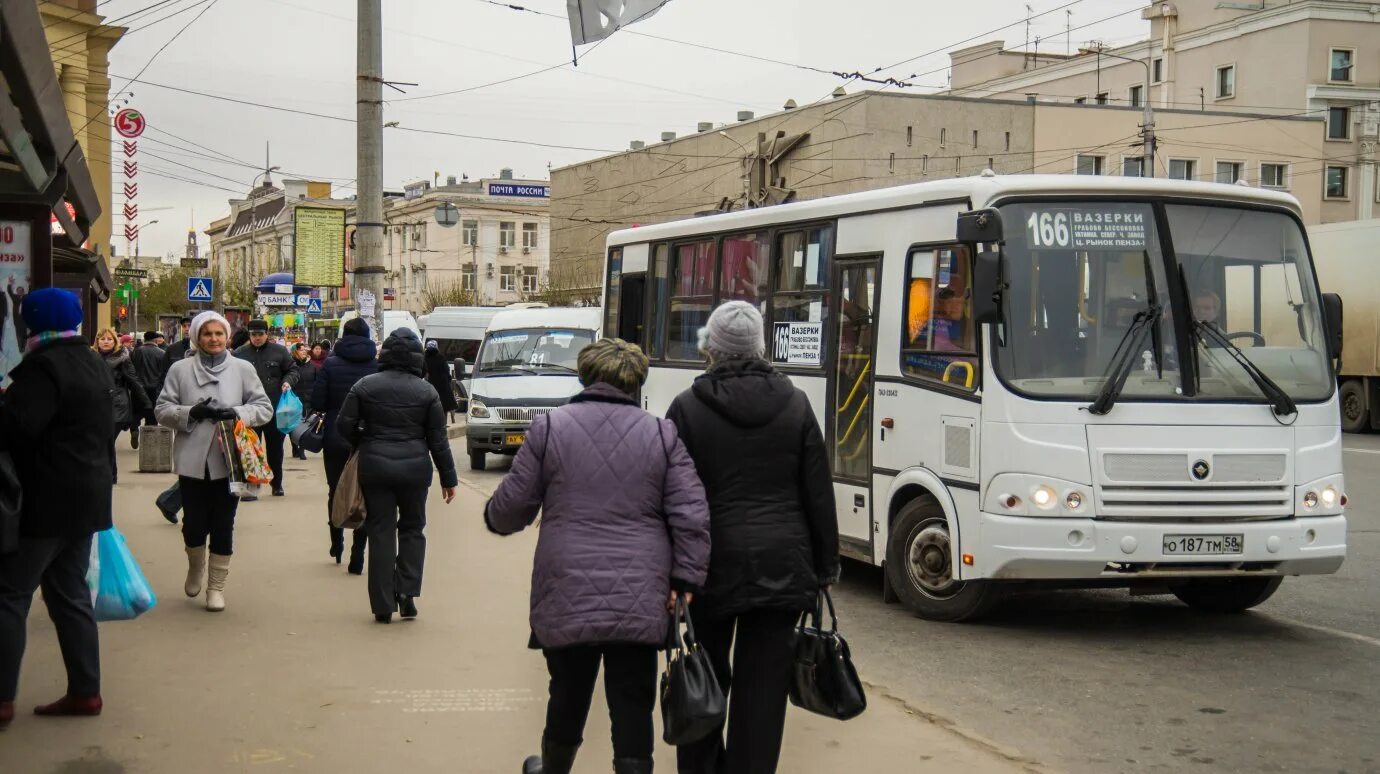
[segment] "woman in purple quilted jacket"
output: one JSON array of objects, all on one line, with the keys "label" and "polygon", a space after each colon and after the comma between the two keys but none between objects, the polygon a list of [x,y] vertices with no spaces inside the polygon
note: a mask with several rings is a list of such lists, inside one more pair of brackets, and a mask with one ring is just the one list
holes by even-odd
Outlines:
[{"label": "woman in purple quilted jacket", "polygon": [[709,558],[709,514],[704,492],[694,466],[671,423],[639,409],[635,398],[647,374],[648,360],[638,347],[617,339],[604,339],[583,349],[576,361],[583,390],[566,406],[534,420],[523,447],[485,511],[486,525],[497,534],[513,534],[532,524],[539,511],[543,514],[532,577],[530,646],[542,649],[552,679],[541,756],[526,759],[523,774],[569,774],[579,747],[601,661],[611,719],[615,774],[649,774],[652,770],[658,648],[666,642],[671,608],[680,594],[689,601],[704,582]]}]

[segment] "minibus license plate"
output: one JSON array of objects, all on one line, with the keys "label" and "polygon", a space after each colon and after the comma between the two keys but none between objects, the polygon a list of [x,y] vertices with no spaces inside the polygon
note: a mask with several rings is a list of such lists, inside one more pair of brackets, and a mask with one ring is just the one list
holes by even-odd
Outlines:
[{"label": "minibus license plate", "polygon": [[1163,535],[1162,553],[1166,555],[1237,555],[1243,553],[1243,534],[1214,534],[1212,535]]},{"label": "minibus license plate", "polygon": [[525,434],[521,433],[510,433],[505,435],[505,445],[520,445],[524,442]]}]

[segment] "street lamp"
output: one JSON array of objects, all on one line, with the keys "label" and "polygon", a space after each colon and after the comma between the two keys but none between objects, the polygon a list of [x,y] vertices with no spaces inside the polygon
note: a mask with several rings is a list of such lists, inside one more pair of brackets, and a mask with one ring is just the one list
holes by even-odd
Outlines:
[{"label": "street lamp", "polygon": [[[135,246],[133,259],[135,271],[139,270],[140,248],[140,241],[143,229],[159,223],[159,220],[155,219],[140,225],[136,233]],[[132,300],[132,330],[139,331],[138,320],[138,297],[136,294]]]},{"label": "street lamp", "polygon": [[1153,108],[1151,104],[1152,70],[1150,62],[1146,60],[1135,59],[1117,54],[1111,53],[1099,46],[1095,49],[1079,48],[1079,54],[1096,54],[1143,65],[1146,71],[1144,90],[1142,97],[1143,117],[1142,138],[1143,142],[1142,171],[1143,176],[1154,177],[1155,127]]}]

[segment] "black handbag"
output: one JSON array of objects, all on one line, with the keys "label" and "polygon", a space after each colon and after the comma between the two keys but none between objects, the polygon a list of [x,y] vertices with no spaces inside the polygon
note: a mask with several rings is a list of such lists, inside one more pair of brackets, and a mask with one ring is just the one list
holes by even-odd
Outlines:
[{"label": "black handbag", "polygon": [[18,549],[20,520],[22,509],[22,488],[17,469],[9,449],[0,449],[0,554],[9,553]]},{"label": "black handbag", "polygon": [[[794,634],[794,670],[789,695],[791,703],[813,713],[841,720],[848,720],[861,714],[866,708],[865,691],[853,665],[847,643],[837,630],[837,618],[831,596],[826,588],[820,590],[815,611],[803,613]],[[823,604],[827,604],[831,625],[829,631],[822,628]]]},{"label": "black handbag", "polygon": [[325,415],[320,412],[314,412],[303,419],[290,433],[290,437],[295,444],[303,450],[315,453],[321,452],[324,447],[325,437]]},{"label": "black handbag", "polygon": [[[683,745],[698,741],[720,728],[726,716],[726,701],[711,664],[708,653],[699,647],[683,598],[678,598],[669,629],[666,652],[667,664],[661,678],[660,693],[664,742],[673,745]],[[681,637],[679,624],[685,623],[685,634]]]}]

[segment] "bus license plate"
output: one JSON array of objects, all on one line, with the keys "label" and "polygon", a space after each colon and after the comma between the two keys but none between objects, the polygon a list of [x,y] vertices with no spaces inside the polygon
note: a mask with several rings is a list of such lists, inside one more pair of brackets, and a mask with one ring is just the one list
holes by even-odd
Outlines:
[{"label": "bus license plate", "polygon": [[513,446],[520,445],[524,442],[525,434],[521,433],[511,433],[505,435],[505,445]]},{"label": "bus license plate", "polygon": [[1163,535],[1162,552],[1166,555],[1237,555],[1243,553],[1243,534],[1216,534],[1214,535]]}]

